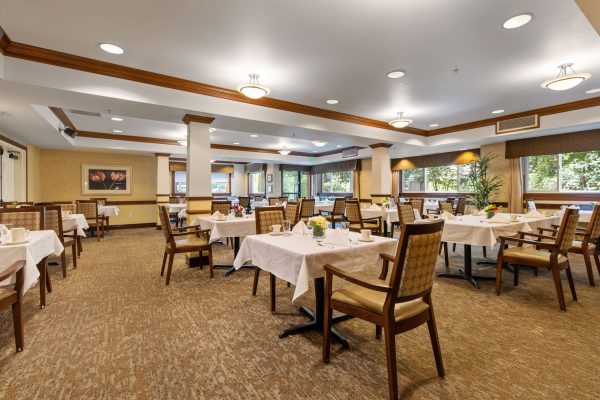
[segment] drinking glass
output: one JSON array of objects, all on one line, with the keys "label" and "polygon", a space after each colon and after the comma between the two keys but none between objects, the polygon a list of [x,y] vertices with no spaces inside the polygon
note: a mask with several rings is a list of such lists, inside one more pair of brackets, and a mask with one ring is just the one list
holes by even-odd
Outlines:
[{"label": "drinking glass", "polygon": [[284,235],[286,236],[290,236],[291,232],[291,221],[289,220],[284,220],[283,224],[284,230]]}]

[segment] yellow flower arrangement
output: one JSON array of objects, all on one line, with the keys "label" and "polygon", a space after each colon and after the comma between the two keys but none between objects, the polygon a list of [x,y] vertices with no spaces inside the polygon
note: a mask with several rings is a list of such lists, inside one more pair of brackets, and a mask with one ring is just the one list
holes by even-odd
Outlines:
[{"label": "yellow flower arrangement", "polygon": [[322,216],[316,216],[318,217],[313,217],[309,219],[309,224],[313,229],[317,228],[318,229],[325,230],[328,228],[329,224],[327,220]]}]

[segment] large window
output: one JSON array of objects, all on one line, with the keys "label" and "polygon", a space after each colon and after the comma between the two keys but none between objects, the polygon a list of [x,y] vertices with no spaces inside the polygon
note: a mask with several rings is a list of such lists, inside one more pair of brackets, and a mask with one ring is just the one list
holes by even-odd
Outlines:
[{"label": "large window", "polygon": [[470,186],[468,180],[468,175],[472,166],[468,165],[455,165],[424,168],[420,168],[402,171],[402,192],[470,192]]},{"label": "large window", "polygon": [[212,193],[230,193],[230,173],[211,173],[211,181]]},{"label": "large window", "polygon": [[299,197],[309,197],[309,174],[305,172],[299,171],[287,171],[283,170],[282,173],[282,195],[288,197],[288,199],[293,200],[297,199]]},{"label": "large window", "polygon": [[174,171],[173,176],[173,190],[175,194],[185,194],[186,192],[186,171]]},{"label": "large window", "polygon": [[526,184],[527,192],[600,192],[600,151],[591,151],[589,152],[579,152],[551,155],[531,156],[525,158]]},{"label": "large window", "polygon": [[353,193],[353,171],[342,171],[344,172],[322,173],[322,191],[326,193]]},{"label": "large window", "polygon": [[261,193],[265,193],[265,175],[263,171],[259,171],[261,172],[257,172],[249,173],[248,175],[249,193],[256,194]]}]

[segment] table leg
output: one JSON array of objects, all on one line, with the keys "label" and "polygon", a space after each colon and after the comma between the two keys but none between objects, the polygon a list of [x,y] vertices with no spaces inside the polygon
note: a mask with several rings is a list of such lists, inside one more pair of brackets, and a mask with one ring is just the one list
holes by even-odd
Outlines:
[{"label": "table leg", "polygon": [[[38,269],[40,273],[39,283],[40,289],[40,308],[44,309],[46,304],[46,294],[48,278],[47,267],[47,257],[44,257],[37,265]],[[51,290],[51,286],[48,290],[50,292]]]},{"label": "table leg", "polygon": [[384,229],[384,237],[388,237],[388,233],[389,231],[388,227],[388,223],[387,221],[383,221]]},{"label": "table leg", "polygon": [[[235,267],[231,264],[219,264],[217,265],[213,265],[213,268],[227,268],[227,270],[224,275],[226,277],[237,271],[236,270]],[[237,255],[239,251],[240,245],[240,238],[238,237],[233,237],[234,251],[234,260]],[[255,266],[250,264],[246,265],[243,265],[242,268],[255,268]]]},{"label": "table leg", "polygon": [[[306,307],[300,307],[299,312],[310,319],[308,323],[292,327],[285,330],[280,333],[278,337],[283,338],[297,334],[316,330],[322,332],[323,330],[324,314],[324,299],[325,293],[324,284],[325,278],[314,278],[315,290],[315,310],[314,312]],[[332,328],[332,337],[340,343],[345,349],[349,348],[348,342],[336,329]],[[352,316],[343,314],[332,317],[332,324],[344,321],[353,318]]]},{"label": "table leg", "polygon": [[495,280],[495,277],[479,276],[474,276],[472,273],[472,264],[471,245],[464,244],[464,267],[459,269],[459,273],[438,273],[436,277],[442,278],[463,279],[469,281],[475,288],[479,289],[480,287],[477,280]]}]

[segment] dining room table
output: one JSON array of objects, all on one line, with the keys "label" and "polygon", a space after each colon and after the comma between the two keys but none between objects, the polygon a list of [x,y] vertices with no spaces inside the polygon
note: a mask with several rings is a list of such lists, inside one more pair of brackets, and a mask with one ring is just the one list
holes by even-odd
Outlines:
[{"label": "dining room table", "polygon": [[[516,221],[510,221],[510,214],[499,214],[505,217],[506,222],[492,222],[484,215],[469,215],[457,216],[452,219],[445,220],[442,236],[442,242],[461,244],[464,246],[464,266],[456,273],[445,272],[438,273],[437,277],[444,278],[461,279],[469,281],[474,288],[480,289],[478,280],[495,280],[495,276],[474,276],[472,270],[472,246],[493,247],[497,245],[499,236],[514,236],[521,232],[530,232],[537,233],[538,228],[550,228],[552,224],[558,223],[561,219],[555,216],[535,217],[527,217],[523,215],[517,215]],[[496,264],[491,260],[485,260],[482,264]]]},{"label": "dining room table", "polygon": [[89,229],[89,226],[84,214],[70,214],[68,215],[62,214],[63,230],[65,232],[75,229],[77,233],[77,236],[86,237],[85,230]]},{"label": "dining room table", "polygon": [[[304,306],[300,307],[299,312],[309,318],[309,322],[283,330],[279,335],[280,338],[315,330],[322,332],[323,327],[325,286],[325,264],[331,264],[346,271],[354,272],[376,267],[381,268],[382,262],[380,254],[384,253],[394,255],[398,241],[390,238],[373,236],[371,241],[359,241],[360,233],[343,231],[349,240],[348,244],[342,245],[327,244],[327,240],[314,239],[310,234],[305,235],[292,233],[280,235],[266,234],[246,236],[234,261],[234,267],[237,269],[249,262],[281,279],[295,285],[292,302],[296,300],[308,292],[310,283],[314,281],[315,295],[315,306],[314,311]],[[349,342],[333,328],[332,333],[334,338],[347,348]],[[333,324],[351,318],[346,315],[338,315],[333,318]],[[326,237],[332,232],[328,228],[325,232]]]},{"label": "dining room table", "polygon": [[[60,256],[64,249],[63,245],[54,230],[41,230],[37,231],[32,231],[27,234],[26,243],[16,244],[7,243],[8,237],[0,238],[0,272],[6,269],[18,261],[25,261],[24,272],[24,283],[23,288],[24,292],[28,290],[35,285],[39,279],[40,285],[40,307],[45,309],[46,303],[46,291],[51,292],[52,288],[47,272],[47,258],[51,255]],[[15,284],[15,276],[0,282],[0,286],[6,286]]]},{"label": "dining room table", "polygon": [[98,208],[98,214],[102,215],[106,217],[113,217],[118,216],[120,211],[118,207],[113,205],[99,205]]},{"label": "dining room table", "polygon": [[321,201],[316,201],[315,204],[314,208],[315,214],[320,214],[321,212],[325,212],[332,213],[333,211],[334,205],[334,201],[327,200],[323,200]]},{"label": "dining room table", "polygon": [[[384,208],[383,206],[373,205],[372,206],[365,208],[360,209],[363,219],[377,218],[381,217],[384,224],[384,236],[393,236],[393,232],[391,228],[393,223],[399,222],[399,218],[398,211],[397,207]],[[412,209],[416,220],[421,219],[421,215],[417,209]]]}]

